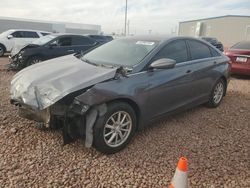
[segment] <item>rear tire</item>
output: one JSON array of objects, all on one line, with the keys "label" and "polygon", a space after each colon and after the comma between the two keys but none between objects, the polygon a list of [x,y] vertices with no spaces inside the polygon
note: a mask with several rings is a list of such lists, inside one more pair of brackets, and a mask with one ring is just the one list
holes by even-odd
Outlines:
[{"label": "rear tire", "polygon": [[5,51],[6,51],[4,46],[1,44],[0,45],[0,57],[2,57],[4,55]]},{"label": "rear tire", "polygon": [[112,154],[117,152],[125,148],[131,140],[135,133],[136,129],[136,116],[135,112],[132,107],[128,104],[123,102],[116,102],[108,104],[107,112],[102,116],[98,118],[95,124],[94,129],[94,141],[93,146],[99,151],[106,154]]},{"label": "rear tire", "polygon": [[215,84],[210,95],[209,101],[208,101],[206,105],[211,108],[215,108],[215,107],[219,106],[222,100],[225,95],[226,89],[226,84],[224,80],[223,79],[219,79]]}]

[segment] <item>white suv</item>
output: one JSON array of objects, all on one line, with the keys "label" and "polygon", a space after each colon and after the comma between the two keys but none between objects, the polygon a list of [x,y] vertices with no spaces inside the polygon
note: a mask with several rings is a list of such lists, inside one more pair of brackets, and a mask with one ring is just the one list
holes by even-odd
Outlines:
[{"label": "white suv", "polygon": [[4,55],[5,52],[10,52],[12,48],[13,48],[15,44],[24,44],[31,43],[36,39],[51,33],[44,31],[42,31],[19,29],[8,30],[0,34],[0,57]]}]

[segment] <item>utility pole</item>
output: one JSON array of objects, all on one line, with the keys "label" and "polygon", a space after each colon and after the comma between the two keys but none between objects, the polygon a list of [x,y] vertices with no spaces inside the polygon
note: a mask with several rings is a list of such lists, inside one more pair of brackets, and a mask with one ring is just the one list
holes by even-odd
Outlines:
[{"label": "utility pole", "polygon": [[127,29],[128,37],[130,33],[129,29],[130,31],[130,20],[128,20],[127,27],[128,27]]},{"label": "utility pole", "polygon": [[126,0],[125,13],[125,30],[124,34],[126,37],[126,32],[127,18],[127,0]]}]

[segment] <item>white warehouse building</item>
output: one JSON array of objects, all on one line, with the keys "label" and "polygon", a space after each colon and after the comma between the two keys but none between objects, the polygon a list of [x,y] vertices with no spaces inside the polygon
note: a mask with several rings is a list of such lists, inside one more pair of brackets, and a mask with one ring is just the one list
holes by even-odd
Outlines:
[{"label": "white warehouse building", "polygon": [[101,32],[101,26],[99,25],[87,24],[77,23],[61,22],[45,21],[26,19],[14,18],[4,17],[0,17],[0,33],[10,29],[28,29],[45,31],[52,32],[68,33],[81,34],[100,34]]},{"label": "white warehouse building", "polygon": [[185,21],[179,23],[179,35],[186,36],[202,37],[200,36],[208,37],[215,37],[224,44],[225,47],[229,47],[236,43],[240,41],[249,40],[250,40],[250,16],[231,15],[227,15],[225,16],[215,17],[195,20]]}]

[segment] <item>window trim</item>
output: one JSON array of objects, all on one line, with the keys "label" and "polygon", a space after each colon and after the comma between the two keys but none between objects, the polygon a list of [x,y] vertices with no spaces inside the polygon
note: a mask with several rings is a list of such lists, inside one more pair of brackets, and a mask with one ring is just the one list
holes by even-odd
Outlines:
[{"label": "window trim", "polygon": [[[69,37],[73,38],[70,36],[60,36],[58,37],[57,37],[47,43],[46,46],[49,47],[51,43],[53,43],[57,40],[59,40],[64,37]],[[68,45],[70,46],[54,46],[54,48],[59,48],[72,47],[72,45]],[[72,39],[71,42],[72,44]]]},{"label": "window trim", "polygon": [[92,41],[94,43],[87,45],[89,44],[83,45],[70,45],[73,46],[77,46],[75,47],[80,46],[93,46],[97,44],[97,42],[89,37],[81,36],[71,36],[72,38],[72,42],[74,37],[79,37],[86,38]]},{"label": "window trim", "polygon": [[186,47],[187,59],[187,61],[178,62],[178,63],[176,61],[176,65],[179,64],[180,63],[184,63],[190,61],[190,56],[188,51],[188,47],[185,39],[175,39],[171,41],[170,41],[166,44],[152,57],[149,62],[149,67],[155,60],[156,62],[155,58],[161,51],[163,49],[168,45],[174,42],[183,41]]},{"label": "window trim", "polygon": [[[22,38],[30,38],[35,39],[40,38],[39,34],[37,33],[39,32],[33,31],[21,31],[24,32],[24,37]],[[29,37],[25,36],[25,32],[28,33],[35,33],[37,37]]]},{"label": "window trim", "polygon": [[[14,36],[14,33],[16,33],[20,32],[18,33],[22,32],[24,31],[14,31],[11,35],[14,37],[12,38],[25,38],[23,37],[18,37]],[[21,34],[19,34],[19,35],[20,35]]]},{"label": "window trim", "polygon": [[[211,49],[211,46],[207,45],[207,44],[202,42],[202,41],[191,39],[186,39],[186,44],[187,42],[188,49],[190,56],[190,61],[196,60],[209,59],[207,58],[221,57],[221,55],[219,56],[213,56]],[[198,43],[200,43],[206,46],[209,50],[211,57],[202,58],[196,59],[192,59],[192,54],[191,53],[189,41],[194,41]],[[218,54],[220,54],[219,52]]]}]

